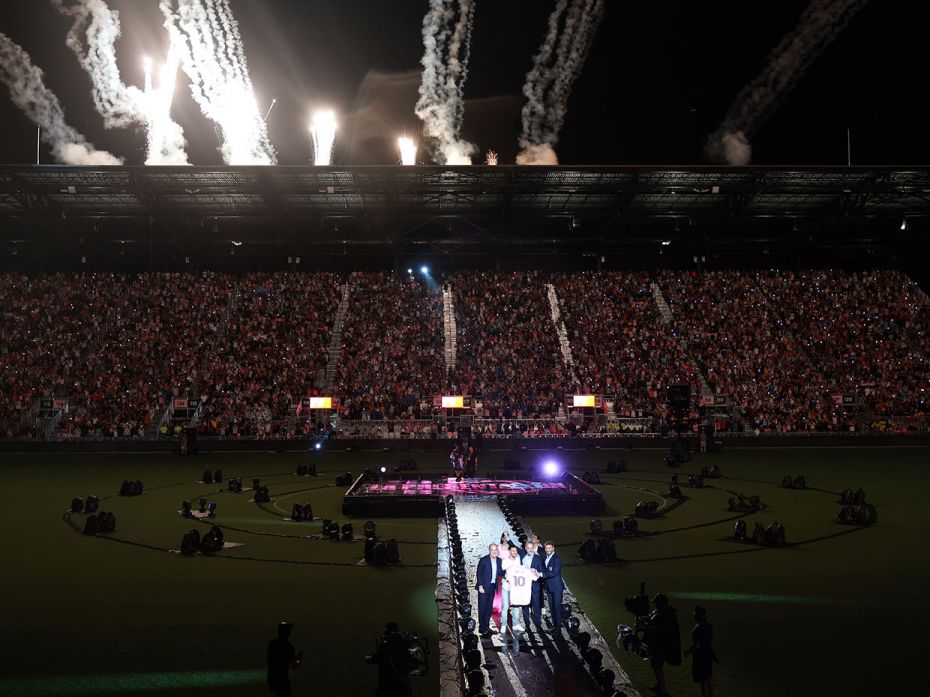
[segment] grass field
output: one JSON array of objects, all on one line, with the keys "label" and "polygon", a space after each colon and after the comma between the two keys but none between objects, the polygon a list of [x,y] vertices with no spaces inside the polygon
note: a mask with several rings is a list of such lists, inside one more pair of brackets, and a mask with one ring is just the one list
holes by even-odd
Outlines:
[{"label": "grass field", "polygon": [[[4,490],[3,650],[0,654],[0,695],[150,694],[263,695],[264,648],[281,617],[295,621],[294,643],[309,659],[293,677],[294,695],[373,695],[376,671],[362,660],[388,619],[426,635],[436,658],[435,520],[376,519],[379,536],[400,539],[403,568],[357,567],[362,545],[302,539],[321,525],[283,522],[294,501],[312,502],[315,514],[341,521],[341,490],[333,486],[334,473],[398,461],[399,454],[329,453],[318,456],[262,453],[201,456],[187,459],[161,455],[2,456]],[[723,539],[731,533],[726,493],[719,489],[687,490],[690,499],[658,520],[640,522],[643,529],[669,532],[616,543],[625,564],[583,565],[575,554],[588,529],[589,517],[529,518],[529,525],[561,546],[566,580],[602,633],[612,641],[617,623],[630,621],[622,602],[645,579],[650,594],[662,590],[672,598],[686,643],[693,604],[704,604],[715,627],[718,695],[886,695],[918,692],[922,683],[930,560],[926,552],[926,492],[930,490],[930,450],[900,449],[733,450],[692,462],[677,471],[683,480],[703,464],[719,464],[725,477],[713,485],[760,496],[768,508],[746,522],[781,520],[794,547],[761,551]],[[246,544],[212,558],[190,557],[76,534],[61,518],[72,497],[115,493],[123,479],[139,479],[147,485],[143,497],[107,499],[101,508],[116,513],[119,538],[158,548],[177,548],[182,534],[196,524],[178,517],[181,500],[206,494],[218,504],[217,522],[240,530],[226,530],[226,540]],[[633,487],[664,492],[669,476],[659,451],[585,453],[564,456],[573,469],[602,469],[607,459],[624,457],[632,472],[601,476],[608,509],[602,517],[606,527],[648,494]],[[859,531],[832,522],[839,507],[832,492],[862,486],[879,509],[879,524]],[[267,483],[281,510],[249,503],[250,494],[216,494],[220,486],[195,483],[206,468]],[[648,665],[620,651],[618,656],[645,695],[653,681]],[[672,695],[699,695],[687,665],[668,671]],[[439,692],[435,665],[427,676],[413,680],[417,696]],[[813,490],[782,490],[777,485],[785,474],[804,474]],[[293,474],[297,463],[316,460],[321,476],[301,479]],[[442,468],[444,455],[417,454],[420,469]],[[497,466],[505,455],[486,455],[483,468]]]}]

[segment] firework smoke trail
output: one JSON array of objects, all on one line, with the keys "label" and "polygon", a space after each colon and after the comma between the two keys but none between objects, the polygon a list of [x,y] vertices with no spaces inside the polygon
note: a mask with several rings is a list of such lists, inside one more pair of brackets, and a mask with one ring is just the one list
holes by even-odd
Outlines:
[{"label": "firework smoke trail", "polygon": [[310,129],[313,141],[314,151],[314,166],[330,166],[332,159],[332,154],[337,128],[334,111],[329,110],[314,112]]},{"label": "firework smoke trail", "polygon": [[151,88],[151,69],[146,65],[146,91],[123,83],[117,63],[115,45],[121,34],[121,29],[118,12],[111,10],[103,0],[79,0],[69,3],[64,0],[52,0],[52,4],[63,14],[74,20],[65,41],[91,80],[94,103],[107,128],[123,128],[140,125],[145,127],[148,142],[146,165],[187,165],[186,144],[182,128],[170,116],[177,70],[176,60],[171,57],[160,75],[160,85],[157,90]]},{"label": "firework smoke trail", "polygon": [[222,135],[221,153],[225,162],[232,165],[276,165],[276,153],[268,138],[266,125],[259,108],[248,71],[242,39],[228,0],[160,0],[159,4],[174,47],[178,52],[182,68],[190,80],[192,96],[206,117],[217,123]]},{"label": "firework smoke trail", "polygon": [[749,164],[751,157],[750,138],[791,90],[818,56],[838,35],[867,0],[812,0],[792,32],[786,35],[768,57],[768,63],[763,72],[741,90],[720,126],[705,142],[705,154],[711,161],[739,166]]},{"label": "firework smoke trail", "polygon": [[423,72],[415,113],[423,122],[426,135],[435,149],[434,156],[440,164],[459,165],[471,164],[471,155],[478,150],[475,145],[461,139],[459,135],[464,113],[464,86],[467,76],[475,8],[475,0],[430,0],[430,8],[423,20],[424,55],[421,61]]},{"label": "firework smoke trail", "polygon": [[65,165],[121,165],[123,161],[108,152],[95,149],[81,134],[65,122],[64,112],[57,98],[44,84],[42,70],[35,66],[26,52],[8,37],[0,32],[0,81],[7,85],[13,102],[41,129],[42,139],[51,146],[54,157]]},{"label": "firework smoke trail", "polygon": [[558,164],[555,148],[567,111],[567,106],[572,87],[582,69],[593,39],[603,17],[604,0],[558,0],[549,18],[546,34],[527,75],[523,91],[527,99],[522,112],[523,131],[519,140],[520,151],[517,157],[517,164]]}]

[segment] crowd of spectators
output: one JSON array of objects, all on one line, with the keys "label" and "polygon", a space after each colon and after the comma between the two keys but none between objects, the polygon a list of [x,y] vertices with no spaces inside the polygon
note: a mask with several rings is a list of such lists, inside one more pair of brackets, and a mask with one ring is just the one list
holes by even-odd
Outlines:
[{"label": "crowd of spectators", "polygon": [[[656,279],[672,311],[672,323],[663,322],[647,274],[610,272],[567,274],[461,272],[444,279],[453,293],[457,324],[457,364],[448,376],[445,363],[442,290],[428,278],[382,273],[353,273],[334,388],[343,418],[388,423],[399,437],[435,430],[433,398],[445,392],[472,396],[489,435],[507,435],[520,421],[535,435],[570,433],[571,422],[555,421],[567,393],[605,394],[619,419],[636,419],[623,428],[656,430],[645,422],[668,423],[666,388],[687,382],[698,395],[698,370],[716,394],[727,395],[738,408],[725,427],[771,432],[838,430],[926,430],[927,395],[930,391],[930,301],[917,285],[898,272],[728,272],[660,272]],[[203,436],[264,437],[310,434],[320,427],[310,413],[296,409],[303,398],[321,393],[343,281],[332,273],[167,273],[0,275],[0,439],[37,438],[48,424],[34,418],[39,398],[65,398],[69,407],[51,427],[61,437],[145,437],[174,430],[161,419],[176,397],[203,397],[199,426]],[[564,363],[547,291],[549,281],[555,289],[578,375]],[[610,434],[615,426],[597,421],[583,427]],[[853,394],[852,407],[835,400]]]},{"label": "crowd of spectators", "polygon": [[728,395],[741,409],[748,426],[763,432],[792,432],[834,429],[832,407],[825,375],[810,363],[793,338],[788,328],[757,284],[755,274],[729,271],[692,272],[682,273],[665,271],[660,274],[659,282],[673,315],[674,323],[685,339],[690,351],[703,369],[708,384],[715,393]]},{"label": "crowd of spectators", "polygon": [[567,394],[574,390],[574,382],[569,369],[564,364],[543,276],[534,272],[494,273],[460,272],[448,278],[454,293],[457,329],[457,361],[453,381],[456,392],[481,398],[483,416],[487,418],[536,418],[556,415]]},{"label": "crowd of spectators", "polygon": [[342,286],[336,273],[250,273],[239,279],[230,305],[228,322],[210,336],[205,346],[200,394],[204,397],[203,415],[199,423],[203,435],[251,437],[295,434],[313,427],[311,414],[302,410],[298,420],[297,407],[302,398],[319,394],[329,357],[329,346]]},{"label": "crowd of spectators", "polygon": [[849,272],[829,270],[759,274],[759,280],[772,302],[779,307],[797,340],[818,368],[830,379],[830,394],[851,394],[855,397],[857,417],[846,416],[838,427],[888,430],[906,430],[920,427],[927,409],[930,392],[930,366],[927,352],[927,297],[901,273],[886,271]]},{"label": "crowd of spectators", "polygon": [[336,384],[343,414],[350,419],[380,420],[408,417],[429,418],[433,408],[433,397],[441,393],[446,385],[442,291],[437,282],[425,277],[384,273],[357,273],[352,275],[350,302],[342,333],[342,349]]},{"label": "crowd of spectators", "polygon": [[677,384],[692,384],[692,394],[698,395],[698,386],[689,357],[684,353],[672,327],[662,322],[647,273],[587,272],[574,274],[554,274],[551,278],[561,304],[561,313],[570,340],[582,393],[607,395],[614,403],[614,414],[619,417],[667,417],[667,387]]},{"label": "crowd of spectators", "polygon": [[39,397],[63,397],[69,403],[58,424],[58,437],[140,437],[146,434],[155,415],[161,413],[174,395],[187,394],[196,378],[203,333],[220,322],[217,309],[225,306],[229,285],[228,278],[214,273],[191,274],[159,273],[131,275],[99,274],[53,274],[34,277],[0,275],[0,368],[3,372],[4,389],[0,401],[0,430],[8,436],[38,436],[29,417]]}]

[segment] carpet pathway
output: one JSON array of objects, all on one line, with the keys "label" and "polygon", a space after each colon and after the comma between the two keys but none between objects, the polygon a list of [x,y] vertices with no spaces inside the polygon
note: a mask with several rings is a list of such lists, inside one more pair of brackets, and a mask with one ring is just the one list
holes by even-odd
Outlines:
[{"label": "carpet pathway", "polygon": [[[521,637],[521,651],[517,655],[512,650],[505,652],[500,632],[481,640],[481,647],[490,687],[487,693],[502,697],[541,697],[545,696],[600,697],[604,694],[588,671],[576,647],[563,630],[559,641],[549,632],[534,631]],[[495,499],[471,500],[463,497],[456,500],[456,509],[464,554],[468,568],[470,599],[473,609],[478,607],[477,591],[473,588],[478,559],[488,553],[488,545],[499,540],[502,532],[510,529]],[[570,604],[582,623],[581,629],[592,635],[591,646],[599,648],[605,658],[603,664],[617,675],[614,685],[629,697],[639,697],[630,684],[629,678],[616,662],[601,636],[582,613],[573,595],[566,589],[564,601]],[[500,627],[499,601],[492,619],[492,626]],[[551,622],[544,610],[543,623],[549,630]]]}]

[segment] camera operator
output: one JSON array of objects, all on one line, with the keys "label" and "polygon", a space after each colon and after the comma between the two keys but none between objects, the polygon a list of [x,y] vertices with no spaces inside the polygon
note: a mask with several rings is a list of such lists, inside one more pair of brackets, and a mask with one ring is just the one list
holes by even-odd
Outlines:
[{"label": "camera operator", "polygon": [[277,627],[277,638],[269,642],[267,649],[267,683],[270,691],[277,697],[290,697],[291,691],[289,676],[289,671],[296,668],[300,665],[304,652],[297,653],[289,639],[294,624],[283,620]]},{"label": "camera operator", "polygon": [[378,668],[378,679],[377,688],[375,693],[376,697],[408,697],[412,694],[409,678],[411,666],[411,659],[406,638],[401,634],[397,623],[389,622],[386,626],[383,635],[379,638],[375,653],[365,658],[369,664],[376,664]]},{"label": "camera operator", "polygon": [[669,600],[663,593],[657,593],[653,599],[655,610],[646,618],[643,641],[649,648],[650,663],[656,676],[657,683],[654,689],[659,697],[667,696],[666,681],[664,671],[664,663],[679,667],[682,661],[679,628],[677,618],[677,611],[669,605]]}]

